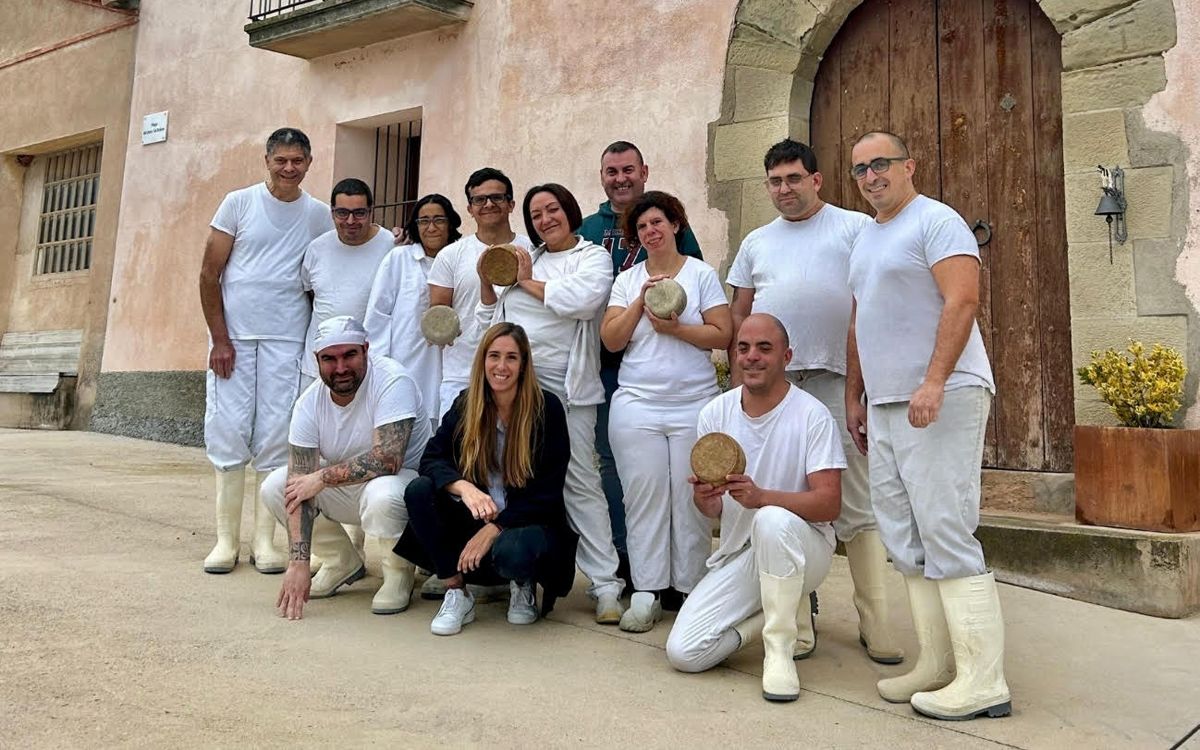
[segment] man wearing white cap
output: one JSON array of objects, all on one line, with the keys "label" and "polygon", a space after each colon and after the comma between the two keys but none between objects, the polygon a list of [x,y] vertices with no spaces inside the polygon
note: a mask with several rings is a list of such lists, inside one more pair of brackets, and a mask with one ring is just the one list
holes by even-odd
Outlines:
[{"label": "man wearing white cap", "polygon": [[369,357],[365,328],[350,316],[337,316],[320,324],[314,345],[320,376],[297,400],[289,434],[289,466],[274,470],[263,484],[263,503],[288,529],[291,556],[277,603],[281,615],[299,620],[306,600],[333,595],[340,586],[352,583],[366,575],[363,560],[344,535],[326,557],[320,571],[310,580],[310,557],[313,523],[318,512],[339,523],[360,524],[368,535],[380,540],[383,581],[371,604],[374,614],[393,614],[407,609],[414,580],[414,567],[391,551],[408,523],[403,494],[408,483],[417,476],[416,469],[431,429],[416,383],[399,363],[384,357]]}]

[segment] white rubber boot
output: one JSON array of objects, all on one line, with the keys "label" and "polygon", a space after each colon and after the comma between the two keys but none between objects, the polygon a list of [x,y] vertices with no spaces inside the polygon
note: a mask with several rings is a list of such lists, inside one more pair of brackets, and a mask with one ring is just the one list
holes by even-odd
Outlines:
[{"label": "white rubber boot", "polygon": [[760,612],[735,625],[734,630],[738,634],[740,641],[738,650],[744,649],[756,641],[760,639],[764,624],[764,615]]},{"label": "white rubber boot", "polygon": [[941,580],[938,584],[957,669],[957,676],[949,685],[932,692],[918,692],[910,698],[913,708],[924,715],[943,720],[969,720],[981,715],[999,717],[1011,714],[1011,695],[1004,676],[1004,628],[1000,602],[993,574],[987,573],[964,578]]},{"label": "white rubber boot", "polygon": [[322,553],[323,563],[321,569],[311,580],[310,599],[327,598],[334,595],[339,587],[351,584],[365,576],[366,572],[364,564],[342,526],[321,514],[317,515],[313,527],[313,548],[319,547]]},{"label": "white rubber boot", "polygon": [[348,524],[343,524],[343,527],[351,541],[356,551],[363,560],[367,560],[366,547],[366,536],[364,531],[360,525]]},{"label": "white rubber boot", "polygon": [[955,662],[937,582],[916,575],[905,577],[912,618],[920,649],[914,667],[906,674],[877,681],[877,690],[882,698],[892,703],[907,703],[916,692],[936,690],[950,683],[955,678]]},{"label": "white rubber boot", "polygon": [[779,577],[760,572],[760,588],[763,607],[764,625],[762,629],[764,659],[762,683],[764,699],[771,701],[795,701],[799,696],[800,684],[792,656],[797,634],[797,612],[804,597],[802,576]]},{"label": "white rubber boot", "polygon": [[223,574],[231,572],[237,564],[240,550],[240,533],[245,477],[245,468],[228,471],[215,471],[216,517],[217,542],[204,561],[203,568],[206,573]]},{"label": "white rubber boot", "polygon": [[887,570],[887,553],[876,530],[860,531],[854,538],[845,543],[846,553],[854,588],[853,600],[859,616],[859,640],[872,660],[882,664],[895,664],[903,662],[904,654],[896,643],[889,623],[886,580]]},{"label": "white rubber boot", "polygon": [[376,539],[380,562],[382,583],[373,598],[371,608],[372,613],[382,615],[396,614],[405,611],[409,606],[415,579],[415,566],[407,560],[394,553],[395,539]]},{"label": "white rubber boot", "polygon": [[270,472],[256,472],[255,487],[254,536],[252,543],[250,560],[258,571],[265,574],[277,574],[285,571],[288,563],[288,557],[285,551],[275,546],[274,538],[276,529],[279,525],[277,520],[264,506],[261,499],[261,485]]},{"label": "white rubber boot", "polygon": [[793,660],[799,661],[809,658],[815,650],[817,642],[817,635],[815,625],[815,616],[818,612],[818,604],[817,595],[814,590],[809,596],[806,606],[801,606],[797,612],[797,637],[793,652]]}]

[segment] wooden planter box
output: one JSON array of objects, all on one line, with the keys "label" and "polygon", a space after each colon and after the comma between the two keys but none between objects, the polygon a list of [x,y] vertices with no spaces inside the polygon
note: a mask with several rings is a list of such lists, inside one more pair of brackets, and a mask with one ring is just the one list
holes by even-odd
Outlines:
[{"label": "wooden planter box", "polygon": [[1074,430],[1076,519],[1084,524],[1166,532],[1200,531],[1200,430],[1154,429],[1076,425]]}]

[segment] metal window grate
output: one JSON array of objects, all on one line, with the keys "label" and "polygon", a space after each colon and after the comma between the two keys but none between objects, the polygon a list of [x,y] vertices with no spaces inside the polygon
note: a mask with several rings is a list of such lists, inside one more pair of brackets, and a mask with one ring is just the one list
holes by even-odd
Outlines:
[{"label": "metal window grate", "polygon": [[251,0],[249,18],[249,22],[255,22],[290,11],[298,7],[315,3],[324,0]]},{"label": "metal window grate", "polygon": [[414,120],[376,128],[374,170],[372,190],[375,201],[373,220],[385,228],[401,226],[407,218],[408,210],[418,199],[419,165],[421,134],[421,120]]},{"label": "metal window grate", "polygon": [[34,261],[34,274],[39,275],[82,271],[90,268],[95,221],[95,209],[98,197],[102,146],[98,143],[47,156],[38,238]]}]

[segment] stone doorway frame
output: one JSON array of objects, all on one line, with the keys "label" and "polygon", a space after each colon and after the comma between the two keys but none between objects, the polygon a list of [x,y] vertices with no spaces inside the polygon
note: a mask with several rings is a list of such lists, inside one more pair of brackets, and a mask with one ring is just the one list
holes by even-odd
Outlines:
[{"label": "stone doorway frame", "polygon": [[[1130,338],[1162,342],[1181,350],[1188,362],[1200,361],[1200,318],[1175,276],[1175,265],[1187,233],[1188,179],[1185,147],[1176,136],[1149,130],[1142,110],[1151,97],[1167,85],[1163,53],[1176,45],[1176,16],[1171,0],[1037,0],[1062,37],[1062,82],[1065,200],[1070,288],[1073,367],[1086,363],[1090,350],[1122,346]],[[738,0],[727,56],[720,117],[709,126],[709,204],[728,216],[728,252],[720,270],[724,277],[744,235],[777,216],[762,186],[762,157],[768,147],[788,134],[808,143],[813,85],[822,55],[848,16],[863,0]],[[1119,165],[1126,171],[1129,242],[1114,249],[1114,263],[1109,265],[1107,226],[1093,214],[1100,195],[1096,164]],[[1076,380],[1075,421],[1081,424],[1114,424],[1104,404]],[[1192,368],[1185,386],[1185,412],[1196,392],[1200,368]]]}]

